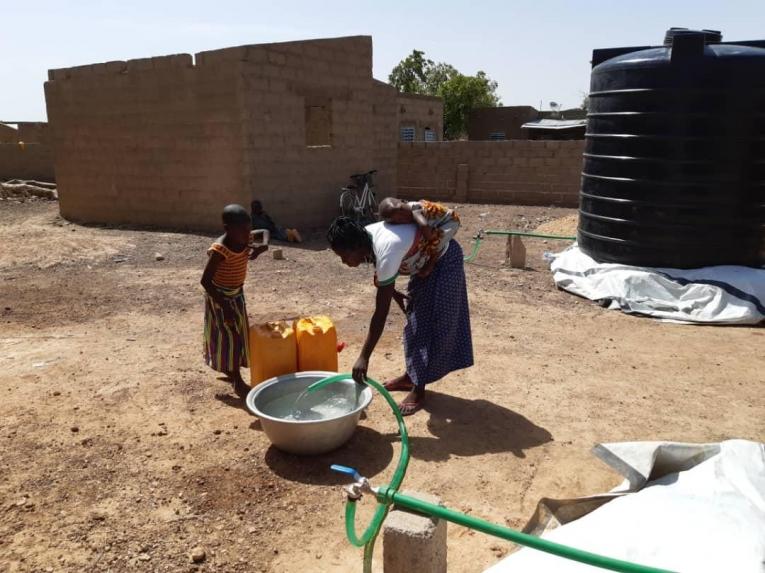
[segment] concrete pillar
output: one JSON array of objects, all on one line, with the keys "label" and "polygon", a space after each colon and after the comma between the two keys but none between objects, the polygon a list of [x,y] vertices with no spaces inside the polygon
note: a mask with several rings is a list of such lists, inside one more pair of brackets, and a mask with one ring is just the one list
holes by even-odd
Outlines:
[{"label": "concrete pillar", "polygon": [[524,269],[526,266],[526,250],[520,236],[510,235],[507,240],[506,255],[506,259],[508,259],[512,268]]},{"label": "concrete pillar", "polygon": [[[383,543],[384,573],[447,573],[447,523],[442,520],[408,512],[394,507],[386,519],[383,530]],[[428,502],[441,505],[437,497],[418,493],[405,492],[406,494]]]}]

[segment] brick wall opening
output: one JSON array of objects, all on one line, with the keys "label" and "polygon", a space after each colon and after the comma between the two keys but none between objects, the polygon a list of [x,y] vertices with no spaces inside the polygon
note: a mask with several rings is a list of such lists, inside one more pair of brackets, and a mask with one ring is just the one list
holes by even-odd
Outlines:
[{"label": "brick wall opening", "polygon": [[306,147],[327,147],[332,145],[332,124],[331,101],[329,98],[307,98],[305,105],[305,121]]}]

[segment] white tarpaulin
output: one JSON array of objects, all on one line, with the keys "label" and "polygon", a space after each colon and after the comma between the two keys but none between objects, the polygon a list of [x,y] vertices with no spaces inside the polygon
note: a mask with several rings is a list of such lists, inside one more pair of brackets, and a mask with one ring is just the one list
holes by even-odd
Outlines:
[{"label": "white tarpaulin", "polygon": [[757,324],[765,320],[765,269],[736,266],[718,266],[695,269],[647,268],[617,264],[599,263],[587,255],[575,244],[559,254],[553,255],[551,267],[556,285],[569,292],[601,303],[609,309],[620,309],[625,312],[684,322],[718,324]]},{"label": "white tarpaulin", "polygon": [[[599,445],[595,449],[595,454],[627,478],[623,484],[608,494],[568,500],[542,500],[534,517],[523,531],[542,535],[545,539],[615,558],[672,571],[699,573],[763,573],[765,569],[765,444],[741,440],[730,440],[716,444],[687,444],[660,442],[634,442]],[[593,573],[599,569],[524,547],[489,569],[485,573]]]}]

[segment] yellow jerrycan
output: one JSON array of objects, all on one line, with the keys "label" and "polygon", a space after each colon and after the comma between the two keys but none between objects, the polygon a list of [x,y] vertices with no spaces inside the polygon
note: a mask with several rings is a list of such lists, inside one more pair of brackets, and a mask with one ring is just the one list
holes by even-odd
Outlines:
[{"label": "yellow jerrycan", "polygon": [[329,317],[323,316],[301,318],[295,321],[295,330],[297,339],[298,371],[325,371],[338,372],[337,335],[335,326]]},{"label": "yellow jerrycan", "polygon": [[249,330],[250,360],[251,387],[276,376],[297,372],[297,347],[295,333],[292,324],[284,321],[273,321],[263,324],[251,326]]}]

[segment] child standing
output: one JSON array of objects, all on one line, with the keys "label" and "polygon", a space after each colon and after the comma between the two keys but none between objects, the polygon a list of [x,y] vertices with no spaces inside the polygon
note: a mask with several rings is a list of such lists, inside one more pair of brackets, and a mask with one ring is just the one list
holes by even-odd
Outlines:
[{"label": "child standing", "polygon": [[249,367],[248,327],[247,314],[243,286],[246,276],[248,260],[254,260],[267,249],[267,245],[255,247],[251,245],[250,234],[251,217],[241,205],[232,204],[225,207],[222,215],[224,234],[215,241],[208,250],[208,261],[201,280],[205,292],[204,353],[206,363],[215,370],[226,374],[233,383],[237,395],[244,398],[249,390],[240,373],[240,366]]}]

